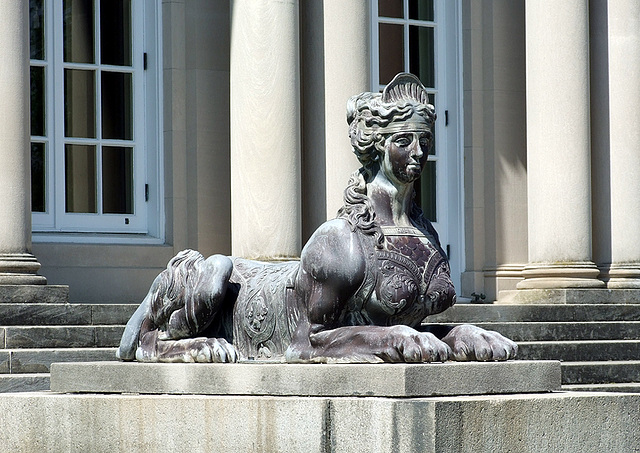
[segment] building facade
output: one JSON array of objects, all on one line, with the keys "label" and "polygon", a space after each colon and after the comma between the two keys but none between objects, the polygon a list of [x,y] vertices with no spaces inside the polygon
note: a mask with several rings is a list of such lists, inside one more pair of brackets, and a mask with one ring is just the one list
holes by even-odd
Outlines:
[{"label": "building facade", "polygon": [[316,0],[312,1],[200,0],[35,0],[0,4],[0,163],[0,284],[69,284],[72,302],[137,302],[171,257],[184,248],[263,259],[293,259],[319,224],[336,215],[349,174],[359,167],[346,134],[345,103],[352,94],[380,89],[399,71],[417,74],[429,91],[437,112],[435,147],[416,191],[424,212],[433,221],[450,258],[453,278],[460,296],[485,295],[488,300],[498,300],[509,291],[542,288],[638,288],[640,284],[640,78],[640,4],[634,0]]}]

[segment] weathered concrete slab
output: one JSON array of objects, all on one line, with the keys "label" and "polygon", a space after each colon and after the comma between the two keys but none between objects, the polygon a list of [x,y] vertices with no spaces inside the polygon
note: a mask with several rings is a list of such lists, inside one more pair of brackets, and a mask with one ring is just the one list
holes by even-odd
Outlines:
[{"label": "weathered concrete slab", "polygon": [[0,444],[5,451],[40,452],[132,452],[163,451],[196,453],[201,452],[307,452],[311,453],[342,452],[374,453],[397,452],[588,453],[637,451],[640,444],[640,395],[572,392],[565,393],[423,398],[211,396],[177,395],[74,395],[39,392],[0,395]]},{"label": "weathered concrete slab", "polygon": [[0,323],[5,326],[48,325],[76,325],[91,324],[91,306],[87,305],[43,303],[14,303],[0,304]]},{"label": "weathered concrete slab", "polygon": [[49,389],[49,374],[43,373],[39,374],[0,374],[0,393],[15,392],[33,392],[47,390]]},{"label": "weathered concrete slab", "polygon": [[[115,355],[116,348],[65,348],[61,349],[27,349],[11,350],[7,352],[10,354],[10,373],[49,373],[51,363],[56,362],[83,362],[106,361],[112,361]],[[0,371],[5,363],[0,362]]]},{"label": "weathered concrete slab", "polygon": [[640,304],[558,304],[552,305],[538,304],[516,305],[490,304],[458,304],[441,313],[427,318],[425,324],[437,322],[442,323],[468,323],[475,324],[485,322],[547,322],[570,321],[583,322],[596,321],[640,321]]},{"label": "weathered concrete slab", "polygon": [[473,324],[486,330],[496,331],[516,342],[525,341],[575,341],[598,340],[640,340],[640,321],[607,321],[577,322],[571,321],[569,322],[481,322]]},{"label": "weathered concrete slab", "polygon": [[0,303],[67,303],[69,299],[69,287],[65,285],[0,285]]},{"label": "weathered concrete slab", "polygon": [[[634,360],[640,358],[640,341],[636,340],[587,340],[583,341],[544,341],[518,342],[519,347],[518,356],[523,359],[530,360],[535,360],[552,358],[563,362],[588,361],[625,361]],[[637,378],[640,380],[640,374]]]},{"label": "weathered concrete slab", "polygon": [[501,291],[498,297],[499,304],[640,304],[640,292],[636,289],[579,289],[569,288],[567,289],[533,289]]},{"label": "weathered concrete slab", "polygon": [[5,343],[5,348],[61,348],[70,347],[74,348],[89,347],[117,347],[119,343],[125,326],[64,326],[10,326],[4,327]]},{"label": "weathered concrete slab", "polygon": [[114,324],[119,325],[125,325],[138,307],[140,304],[90,304],[92,315],[92,323],[96,325],[110,325]]},{"label": "weathered concrete slab", "polygon": [[287,364],[281,363],[185,364],[169,363],[159,364],[111,362],[77,363],[55,363],[51,365],[51,390],[57,392],[176,394],[245,395],[349,396],[411,397],[426,396],[547,392],[560,389],[561,381],[560,363],[556,361],[510,361],[482,363],[475,362],[463,363],[399,364]]}]

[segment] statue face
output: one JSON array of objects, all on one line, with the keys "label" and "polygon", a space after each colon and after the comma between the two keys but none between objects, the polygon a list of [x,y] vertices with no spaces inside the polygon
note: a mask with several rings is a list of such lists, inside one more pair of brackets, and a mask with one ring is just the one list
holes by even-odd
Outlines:
[{"label": "statue face", "polygon": [[404,131],[393,134],[386,138],[385,143],[385,150],[382,165],[382,170],[389,180],[396,183],[407,184],[412,183],[419,178],[427,158],[431,134],[429,131]]}]

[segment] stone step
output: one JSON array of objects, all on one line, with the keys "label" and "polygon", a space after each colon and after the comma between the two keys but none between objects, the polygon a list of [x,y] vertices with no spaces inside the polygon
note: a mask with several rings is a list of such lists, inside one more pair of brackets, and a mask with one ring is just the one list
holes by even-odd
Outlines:
[{"label": "stone step", "polygon": [[640,304],[602,304],[584,305],[580,304],[566,305],[562,304],[518,305],[478,304],[458,304],[442,313],[427,318],[425,323],[467,323],[490,322],[563,322],[616,321],[640,321]]},{"label": "stone step", "polygon": [[114,347],[118,346],[124,329],[124,325],[78,326],[10,326],[0,327],[0,339],[4,340],[0,344],[5,349],[50,348],[81,348],[104,347]]},{"label": "stone step", "polygon": [[488,330],[496,331],[516,342],[525,341],[556,341],[579,340],[640,340],[640,321],[621,322],[615,321],[598,321],[596,322],[501,322],[475,323],[473,324]]},{"label": "stone step", "polygon": [[0,285],[0,304],[27,303],[67,303],[69,299],[69,287],[65,285]]},{"label": "stone step", "polygon": [[566,362],[589,361],[605,361],[614,360],[619,361],[630,360],[634,360],[640,357],[640,341],[636,340],[580,340],[578,341],[540,341],[518,342],[519,349],[517,358],[524,360],[558,360]]},{"label": "stone step", "polygon": [[50,386],[50,377],[49,373],[41,373],[37,374],[10,374],[0,375],[0,393],[17,392],[31,392],[49,390]]},{"label": "stone step", "polygon": [[640,382],[633,382],[629,383],[620,383],[598,384],[574,384],[562,385],[562,390],[567,391],[580,391],[603,392],[637,393],[640,393]]},{"label": "stone step", "polygon": [[562,383],[571,385],[578,384],[628,384],[640,382],[640,360],[627,360],[623,361],[584,361],[568,362],[562,363]]},{"label": "stone step", "polygon": [[102,325],[125,324],[138,306],[131,304],[73,304],[35,303],[16,303],[14,304],[0,304],[0,325],[6,326],[27,325]]},{"label": "stone step", "polygon": [[62,349],[44,348],[42,349],[19,349],[4,351],[0,351],[0,373],[8,374],[25,373],[48,373],[52,362],[81,362],[104,361],[112,361],[116,360],[115,356],[116,348],[68,348]]}]

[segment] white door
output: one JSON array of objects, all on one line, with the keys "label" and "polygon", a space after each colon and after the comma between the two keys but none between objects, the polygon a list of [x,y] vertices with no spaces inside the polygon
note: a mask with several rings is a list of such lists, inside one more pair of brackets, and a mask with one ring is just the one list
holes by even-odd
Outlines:
[{"label": "white door", "polygon": [[435,143],[421,178],[416,185],[417,198],[426,217],[430,219],[438,232],[442,246],[449,255],[453,281],[459,293],[461,274],[464,270],[464,253],[462,199],[462,158],[461,57],[461,45],[460,0],[372,0],[372,71],[373,89],[380,90],[399,72],[409,72],[419,77],[429,92],[431,103],[435,106],[438,117],[435,128]]}]

